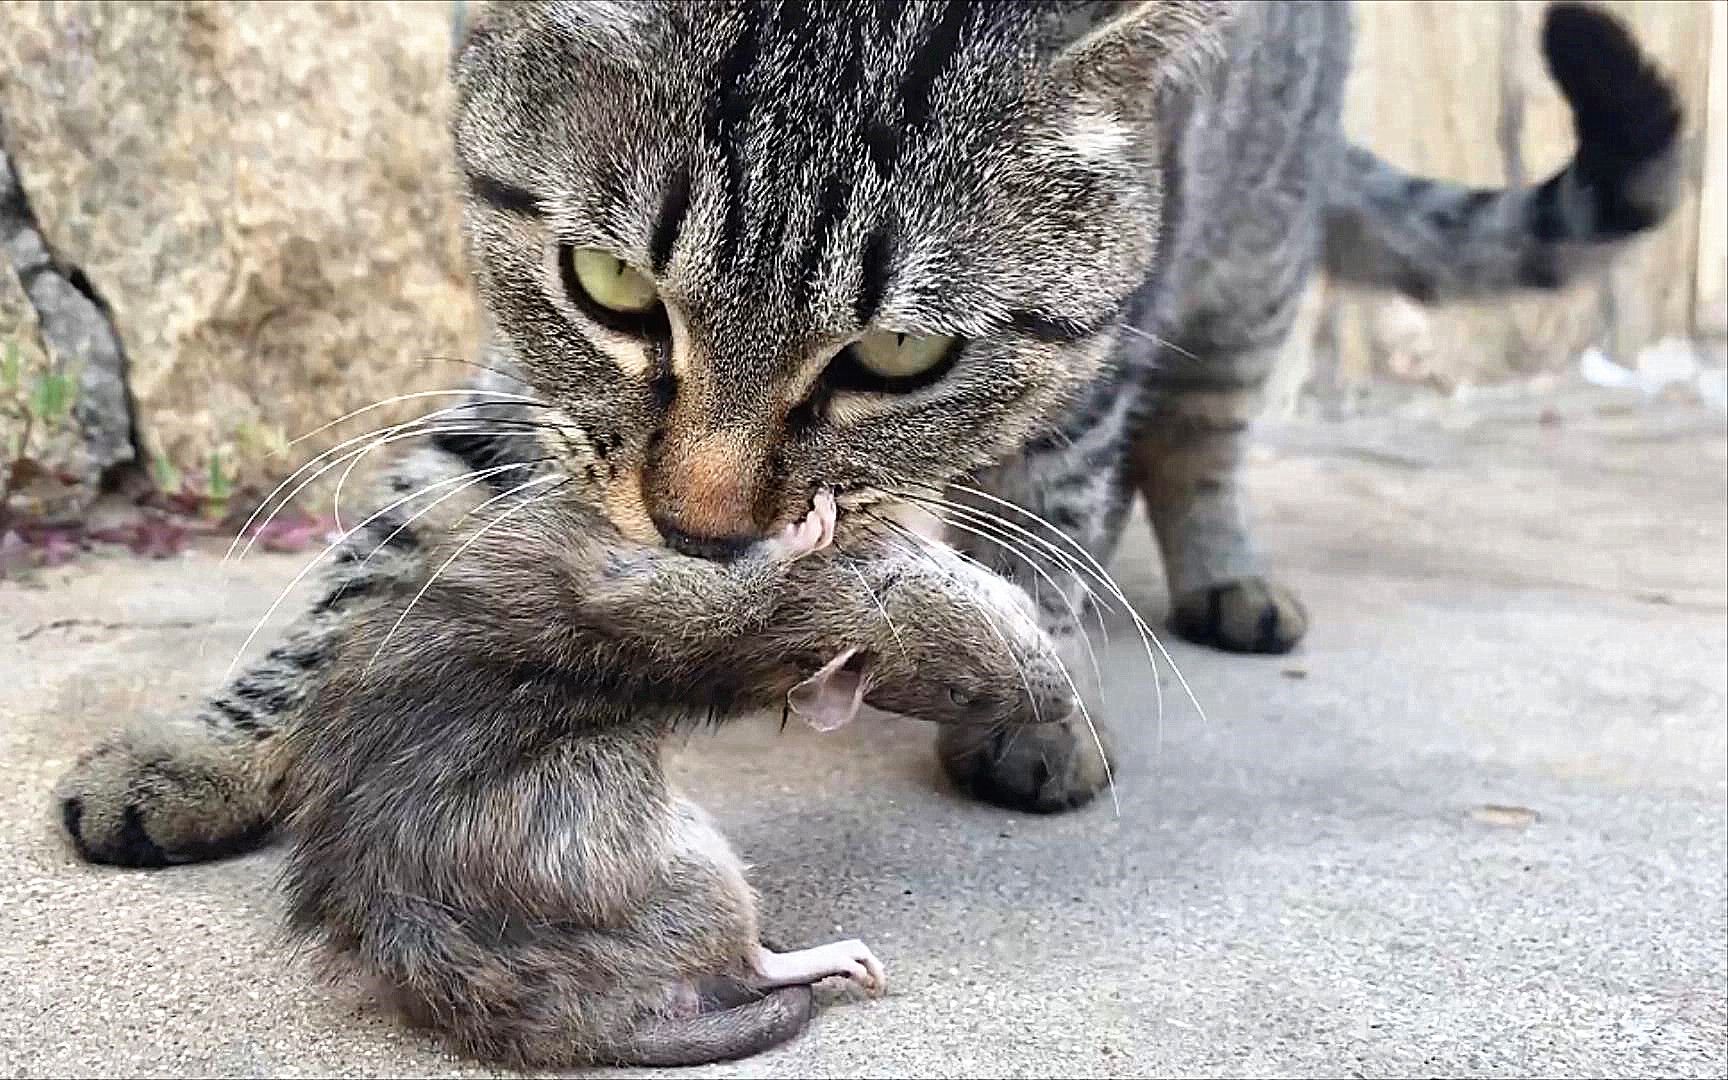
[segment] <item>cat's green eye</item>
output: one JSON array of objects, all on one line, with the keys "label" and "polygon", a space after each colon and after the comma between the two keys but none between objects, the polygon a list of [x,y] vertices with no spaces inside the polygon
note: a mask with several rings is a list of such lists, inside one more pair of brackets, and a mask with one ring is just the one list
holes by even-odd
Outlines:
[{"label": "cat's green eye", "polygon": [[886,380],[913,379],[930,371],[948,358],[956,339],[946,335],[922,335],[880,331],[870,333],[857,340],[851,347],[859,365],[872,374]]},{"label": "cat's green eye", "polygon": [[570,273],[587,298],[600,307],[623,314],[640,314],[648,312],[659,303],[658,289],[651,279],[605,251],[589,248],[573,248],[566,251]]}]

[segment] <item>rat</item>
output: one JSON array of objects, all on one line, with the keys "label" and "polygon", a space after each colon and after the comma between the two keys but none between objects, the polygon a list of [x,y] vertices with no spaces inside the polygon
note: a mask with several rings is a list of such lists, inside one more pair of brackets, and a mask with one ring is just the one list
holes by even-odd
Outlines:
[{"label": "rat", "polygon": [[833,500],[819,493],[806,519],[727,564],[628,542],[579,507],[524,503],[453,536],[423,564],[439,568],[367,604],[279,746],[273,768],[291,843],[284,871],[291,929],[318,943],[326,958],[365,977],[389,1003],[475,1057],[517,1066],[690,1064],[743,1057],[794,1037],[813,1015],[812,983],[837,975],[879,995],[887,985],[882,963],[856,939],[782,953],[764,946],[743,864],[705,812],[669,785],[662,757],[670,736],[694,722],[781,707],[823,731],[848,722],[865,706],[949,724],[1030,724],[1067,716],[1074,694],[1023,592],[954,551],[913,545],[868,526],[840,530]]}]

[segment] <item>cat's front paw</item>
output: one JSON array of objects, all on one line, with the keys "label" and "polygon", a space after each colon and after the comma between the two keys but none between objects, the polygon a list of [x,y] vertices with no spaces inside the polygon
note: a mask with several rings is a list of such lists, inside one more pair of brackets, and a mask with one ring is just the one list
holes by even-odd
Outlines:
[{"label": "cat's front paw", "polygon": [[1308,618],[1303,604],[1291,589],[1259,577],[1249,577],[1194,590],[1175,598],[1172,625],[1178,634],[1190,641],[1233,652],[1267,654],[1281,654],[1292,650],[1307,632]]},{"label": "cat's front paw", "polygon": [[173,724],[159,729],[142,729],[115,734],[82,756],[54,787],[56,817],[76,852],[86,861],[138,868],[153,868],[225,857],[258,848],[271,833],[266,793],[239,759],[201,742],[193,732],[180,739]]}]

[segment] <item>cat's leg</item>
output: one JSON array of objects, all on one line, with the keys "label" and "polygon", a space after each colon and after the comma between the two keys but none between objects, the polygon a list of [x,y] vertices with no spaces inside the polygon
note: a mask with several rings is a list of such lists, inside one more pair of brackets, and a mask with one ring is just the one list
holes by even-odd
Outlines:
[{"label": "cat's leg", "polygon": [[[976,494],[957,486],[949,497],[970,509],[941,511],[950,541],[1023,588],[1034,600],[1039,619],[1083,704],[1059,723],[1008,729],[946,727],[938,736],[938,755],[946,771],[962,790],[985,801],[1019,810],[1047,813],[1076,807],[1089,801],[1109,780],[1110,735],[1093,671],[1084,619],[1090,618],[1090,590],[1099,587],[1085,556],[1104,564],[1114,550],[1132,493],[1127,464],[1134,403],[1132,387],[1115,376],[1094,385],[1057,431],[1029,446],[1021,458],[978,479]],[[992,514],[1022,531],[987,520]],[[1021,508],[1026,514],[1002,506],[997,499]]]},{"label": "cat's leg", "polygon": [[1266,384],[1282,354],[1312,262],[1311,250],[1294,242],[1281,265],[1273,252],[1257,260],[1233,260],[1215,269],[1198,292],[1207,304],[1178,321],[1166,346],[1140,340],[1123,342],[1127,351],[1143,349],[1153,353],[1136,364],[1145,374],[1145,398],[1134,453],[1134,473],[1162,554],[1172,605],[1171,626],[1186,639],[1234,652],[1283,653],[1296,646],[1308,628],[1307,613],[1294,591],[1270,578],[1254,542],[1239,473]]},{"label": "cat's leg", "polygon": [[245,852],[267,841],[273,831],[271,786],[267,764],[285,721],[298,704],[340,627],[334,612],[307,615],[282,642],[207,701],[191,717],[137,722],[106,738],[84,753],[55,786],[54,797],[60,822],[76,852],[87,861],[147,869],[215,859]]},{"label": "cat's leg", "polygon": [[[139,868],[154,868],[226,857],[253,849],[270,839],[275,824],[274,751],[281,735],[341,639],[354,607],[417,567],[418,529],[402,527],[413,507],[403,507],[372,520],[332,554],[317,601],[294,622],[281,641],[205,701],[191,717],[134,720],[81,755],[54,788],[55,814],[76,852],[87,861]],[[436,451],[424,451],[395,469],[387,488],[398,496],[451,471],[452,464]]]}]

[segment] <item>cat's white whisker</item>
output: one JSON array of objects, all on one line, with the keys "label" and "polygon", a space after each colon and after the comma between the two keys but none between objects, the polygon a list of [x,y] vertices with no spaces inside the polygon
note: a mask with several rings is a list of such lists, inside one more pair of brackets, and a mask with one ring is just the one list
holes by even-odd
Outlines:
[{"label": "cat's white whisker", "polygon": [[[1084,630],[1082,613],[1058,582],[1038,564],[1035,557],[1016,546],[1009,540],[999,535],[993,535],[945,517],[935,511],[929,511],[946,525],[996,544],[1025,563],[1040,579],[1054,590],[1075,624],[1086,647],[1096,684],[1102,694],[1104,680],[1094,647]],[[1085,581],[1076,575],[1076,580],[1086,589]]]},{"label": "cat's white whisker", "polygon": [[[376,554],[390,545],[396,537],[409,528],[418,520],[446,501],[461,494],[497,474],[496,470],[488,470],[477,474],[463,474],[471,477],[467,482],[418,509],[371,548],[355,570],[363,570]],[[515,463],[514,468],[527,468],[550,462],[550,457]],[[463,520],[481,507],[474,507],[457,520]],[[428,489],[422,488],[418,494],[426,494]]]},{"label": "cat's white whisker", "polygon": [[1120,323],[1119,329],[1168,349],[1196,362],[1200,362],[1201,358],[1170,340],[1161,336],[1128,323]]},{"label": "cat's white whisker", "polygon": [[1047,528],[1071,547],[1093,568],[1100,581],[1119,601],[1145,642],[1155,647],[1168,663],[1173,674],[1196,711],[1203,725],[1210,727],[1209,717],[1167,648],[1128,601],[1124,593],[1098,560],[1077,541],[1038,515],[1009,501],[984,491],[961,484],[952,484],[954,488],[1016,511]]},{"label": "cat's white whisker", "polygon": [[446,363],[457,364],[492,373],[531,390],[532,386],[521,373],[511,371],[504,368],[482,363],[470,358],[436,355],[407,358],[414,363]]},{"label": "cat's white whisker", "polygon": [[[1042,722],[1043,718],[1039,710],[1037,697],[1026,674],[1024,664],[1019,654],[997,624],[991,613],[979,602],[967,595],[967,600],[979,614],[982,621],[1000,641],[1013,664],[1026,692],[1035,722]],[[923,545],[934,551],[940,549],[939,543],[909,530],[904,531],[915,543]],[[974,561],[963,553],[951,552],[968,561]],[[1061,665],[1060,657],[1056,662]],[[933,555],[931,561],[936,561]]]},{"label": "cat's white whisker", "polygon": [[[946,519],[941,519],[946,524],[999,544],[1020,558],[1054,588],[1069,610],[1078,633],[1087,650],[1101,698],[1104,690],[1104,682],[1095,651],[1085,631],[1080,615],[1063,589],[1029,556],[1001,538],[990,535]],[[1120,817],[1120,804],[1107,754],[1085,701],[1085,696],[1078,687],[1060,654],[1053,646],[1053,659],[1074,696],[1077,709],[1083,718],[1100,757],[1116,814]],[[1009,747],[1019,733],[1015,732],[1010,735]]]},{"label": "cat's white whisker", "polygon": [[905,646],[898,629],[889,615],[881,600],[870,586],[868,581],[849,559],[846,564],[857,578],[883,618],[903,657],[907,656]]},{"label": "cat's white whisker", "polygon": [[[272,492],[240,529],[223,561],[228,561],[243,536],[247,539],[236,558],[243,559],[250,553],[266,526],[309,486],[346,461],[357,461],[381,446],[403,440],[441,433],[468,434],[510,434],[486,426],[458,427],[450,425],[489,423],[481,418],[458,418],[443,424],[429,424],[422,420],[413,421],[387,429],[381,437],[375,431],[335,447],[299,470]],[[330,453],[349,446],[353,441],[373,440],[363,447],[345,451],[334,460],[318,467],[275,505],[254,530],[253,523],[276,493]]]},{"label": "cat's white whisker", "polygon": [[[231,678],[240,659],[289,594],[326,558],[345,544],[361,530],[376,520],[410,501],[440,487],[459,482],[475,474],[465,473],[433,483],[401,497],[377,511],[333,541],[309,561],[280,592],[235,653],[224,673],[224,683]],[[524,467],[522,462],[479,471],[481,476],[493,474]]]},{"label": "cat's white whisker", "polygon": [[[234,556],[235,548],[274,499],[309,470],[317,468],[326,458],[382,433],[395,433],[406,429],[424,427],[444,417],[468,408],[477,407],[476,403],[470,402],[440,409],[421,417],[398,424],[389,425],[346,439],[323,451],[298,468],[266,495],[238,531],[224,557],[224,563]],[[307,486],[303,484],[281,501],[271,513],[271,517],[278,513]]]},{"label": "cat's white whisker", "polygon": [[446,569],[490,531],[509,517],[524,510],[556,492],[569,478],[554,473],[534,478],[489,499],[475,508],[477,512],[494,503],[516,495],[534,486],[560,480],[558,487],[527,499],[502,511],[468,537],[445,561],[438,566],[416,593],[376,648],[363,671],[363,676],[370,671],[372,665],[426,593]]},{"label": "cat's white whisker", "polygon": [[484,398],[473,404],[526,404],[544,408],[549,407],[535,398],[502,391],[482,390],[470,388],[420,391],[390,396],[353,410],[291,440],[288,445],[294,446],[346,421],[371,411],[405,401],[437,397],[459,396],[469,398]]}]

